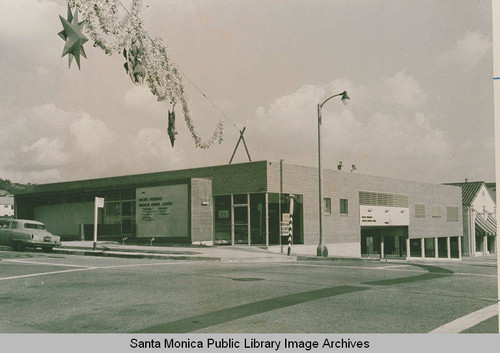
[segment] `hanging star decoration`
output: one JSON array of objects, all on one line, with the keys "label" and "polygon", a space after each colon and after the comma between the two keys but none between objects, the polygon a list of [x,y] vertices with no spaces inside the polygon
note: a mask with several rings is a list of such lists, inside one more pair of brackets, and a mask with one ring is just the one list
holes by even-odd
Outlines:
[{"label": "hanging star decoration", "polygon": [[71,67],[72,59],[74,58],[80,70],[80,55],[86,58],[87,57],[83,47],[83,44],[89,40],[82,33],[84,25],[83,21],[79,23],[78,20],[78,10],[75,10],[75,15],[72,14],[70,6],[68,4],[68,12],[67,19],[65,19],[61,16],[59,16],[63,27],[62,31],[57,34],[66,42],[63,50],[62,57],[68,54],[69,60],[69,67]]},{"label": "hanging star decoration", "polygon": [[[153,38],[146,32],[141,13],[144,0],[127,0],[129,6],[125,6],[121,0],[67,0],[68,8],[68,15],[66,20],[60,16],[64,29],[59,35],[66,42],[63,55],[69,54],[69,64],[74,57],[80,68],[79,55],[86,56],[83,46],[87,39],[82,33],[85,23],[85,32],[94,46],[100,48],[107,54],[123,54],[126,59],[125,70],[134,84],[142,84],[147,85],[151,92],[160,102],[168,101],[172,104],[180,104],[187,128],[197,148],[208,149],[215,143],[222,143],[224,126],[223,121],[219,120],[213,134],[207,139],[202,138],[195,127],[188,105],[187,98],[182,79],[182,74],[172,62],[167,54],[167,47],[161,38]],[[172,146],[175,139],[175,112],[169,112],[169,120],[172,116],[172,124],[169,128]],[[79,14],[83,21],[79,23],[77,18]],[[74,17],[70,8],[75,11]]]},{"label": "hanging star decoration", "polygon": [[123,51],[123,55],[127,61],[124,65],[125,70],[129,75],[132,81],[137,84],[143,84],[146,73],[146,71],[142,64],[142,58],[144,54],[144,50],[140,42],[133,38],[131,44],[128,51],[124,47]]},{"label": "hanging star decoration", "polygon": [[168,112],[168,129],[167,129],[170,140],[172,147],[174,147],[175,138],[175,134],[176,136],[178,134],[175,129],[175,112],[173,108],[171,113],[169,109],[169,111]]}]

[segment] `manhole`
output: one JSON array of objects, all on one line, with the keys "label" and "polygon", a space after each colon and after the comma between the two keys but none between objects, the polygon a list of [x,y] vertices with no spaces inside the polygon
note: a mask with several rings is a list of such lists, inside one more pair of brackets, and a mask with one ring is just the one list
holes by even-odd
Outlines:
[{"label": "manhole", "polygon": [[249,277],[245,278],[246,277],[242,278],[232,278],[232,280],[237,281],[256,281],[265,280],[262,278],[247,278]]}]

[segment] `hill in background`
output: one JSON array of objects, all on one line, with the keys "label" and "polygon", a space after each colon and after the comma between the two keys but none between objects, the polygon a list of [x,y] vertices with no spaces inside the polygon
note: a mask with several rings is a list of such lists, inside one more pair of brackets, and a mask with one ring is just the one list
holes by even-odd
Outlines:
[{"label": "hill in background", "polygon": [[32,191],[34,185],[32,184],[28,184],[12,183],[10,180],[6,179],[5,180],[0,178],[0,192],[1,194],[3,190],[4,191],[9,194],[13,194],[13,195],[18,193]]}]

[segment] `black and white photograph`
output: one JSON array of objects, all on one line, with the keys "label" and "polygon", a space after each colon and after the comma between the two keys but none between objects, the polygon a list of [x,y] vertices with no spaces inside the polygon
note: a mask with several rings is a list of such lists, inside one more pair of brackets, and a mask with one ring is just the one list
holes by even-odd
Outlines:
[{"label": "black and white photograph", "polygon": [[500,67],[495,67],[497,33],[495,15],[500,16],[500,3],[492,0],[0,0],[0,308],[0,339],[15,351],[99,351],[97,340],[103,340],[109,351],[128,352],[159,350],[184,351],[401,351],[399,345],[419,351],[437,342],[459,350],[499,344],[499,308],[495,149],[495,97],[500,98]]}]

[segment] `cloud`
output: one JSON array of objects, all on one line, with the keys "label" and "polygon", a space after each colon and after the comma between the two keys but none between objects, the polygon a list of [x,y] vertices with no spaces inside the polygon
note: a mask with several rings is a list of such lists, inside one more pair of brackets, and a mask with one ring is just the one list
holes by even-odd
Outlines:
[{"label": "cloud", "polygon": [[183,150],[177,147],[178,148],[173,149],[167,136],[164,130],[153,128],[143,128],[133,137],[131,146],[135,152],[134,154],[135,164],[137,166],[137,170],[151,170],[151,166],[157,166],[152,170],[158,170],[177,169],[183,167]]},{"label": "cloud", "polygon": [[[451,155],[451,142],[448,133],[438,128],[435,117],[419,110],[427,98],[415,78],[403,72],[399,72],[379,83],[374,82],[361,86],[356,86],[344,79],[321,85],[307,85],[288,95],[275,99],[267,108],[259,106],[254,117],[246,122],[248,134],[247,140],[261,157],[259,159],[278,160],[283,157],[290,163],[316,165],[317,151],[317,104],[333,93],[341,92],[345,87],[351,99],[347,107],[334,99],[323,106],[322,113],[322,142],[323,160],[326,166],[332,168],[341,160],[348,164],[357,164],[359,168],[372,171],[381,175],[388,175],[388,168],[398,168],[404,172],[405,168],[414,167],[415,162],[431,161],[436,167]],[[391,99],[383,99],[391,91]]]},{"label": "cloud", "polygon": [[94,119],[85,113],[82,117],[75,121],[70,126],[70,132],[75,138],[76,144],[74,147],[85,153],[94,153],[99,151],[111,144],[112,144],[115,138],[115,133],[112,131],[101,121]]},{"label": "cloud", "polygon": [[68,157],[68,153],[64,150],[64,146],[62,142],[59,138],[49,139],[44,136],[31,145],[20,150],[20,157],[24,158],[24,163],[33,169],[43,170],[49,168],[60,166],[67,162]]},{"label": "cloud", "polygon": [[[60,23],[56,16],[63,7],[59,4],[53,1],[43,0],[35,1],[37,0],[2,0],[2,11],[0,11],[0,32],[3,40],[32,41],[36,38],[42,38],[49,34],[53,34],[53,31]],[[65,15],[65,12],[61,13]]]},{"label": "cloud", "polygon": [[0,177],[10,179],[16,182],[40,183],[138,173],[151,172],[169,169],[178,169],[183,167],[185,161],[183,149],[178,142],[175,149],[171,147],[166,130],[147,127],[127,133],[119,134],[102,120],[92,116],[86,112],[64,110],[52,103],[48,103],[14,112],[10,112],[0,109],[0,114],[3,124],[0,134]]},{"label": "cloud", "polygon": [[419,85],[416,79],[412,76],[403,71],[402,71],[391,77],[387,78],[383,81],[381,89],[383,93],[383,100],[390,105],[398,105],[404,107],[417,107],[423,104],[427,98],[426,95]]},{"label": "cloud", "polygon": [[457,41],[453,47],[442,55],[439,59],[439,63],[446,65],[458,65],[464,70],[469,70],[475,67],[480,61],[492,48],[492,41],[490,37],[477,31],[467,31],[463,37]]}]

